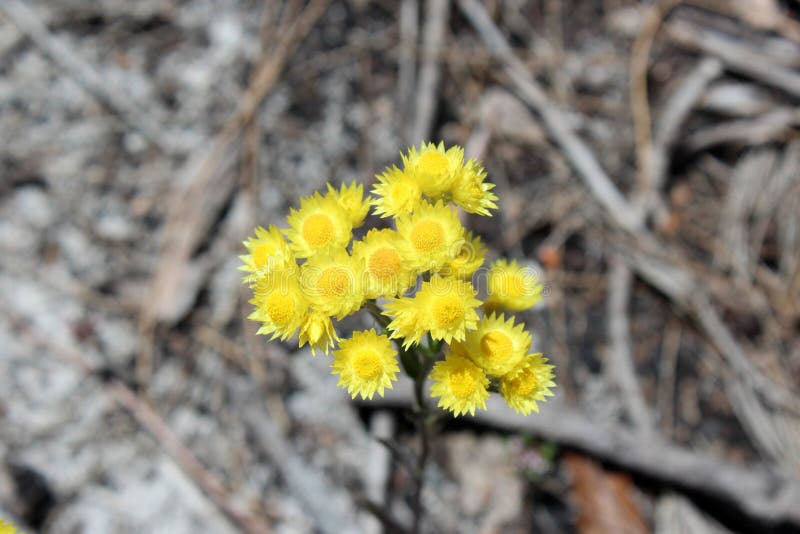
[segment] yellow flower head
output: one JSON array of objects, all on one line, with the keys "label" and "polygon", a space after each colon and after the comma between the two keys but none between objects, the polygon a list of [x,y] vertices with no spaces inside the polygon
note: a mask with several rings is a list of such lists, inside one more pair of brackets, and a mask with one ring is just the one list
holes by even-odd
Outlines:
[{"label": "yellow flower head", "polygon": [[492,264],[488,273],[488,296],[486,304],[486,310],[493,310],[504,309],[514,311],[521,311],[533,307],[541,298],[543,288],[532,269],[520,266],[516,261],[508,261],[501,258]]},{"label": "yellow flower head", "polygon": [[12,523],[4,519],[0,518],[0,534],[17,534],[18,532],[15,527]]},{"label": "yellow flower head", "polygon": [[498,377],[506,374],[518,366],[525,356],[531,345],[531,335],[523,329],[523,324],[515,326],[513,316],[506,321],[504,315],[491,315],[480,320],[476,329],[467,333],[464,343],[464,348],[470,358],[490,376]]},{"label": "yellow flower head", "polygon": [[331,196],[322,197],[318,192],[312,196],[303,198],[300,203],[300,209],[296,210],[292,208],[287,218],[290,228],[284,231],[291,244],[292,249],[298,258],[308,258],[319,252],[332,248],[345,247],[351,239],[352,226],[348,215],[337,199]]},{"label": "yellow flower head", "polygon": [[443,196],[450,191],[451,187],[463,169],[464,150],[458,146],[454,146],[446,150],[442,142],[437,146],[432,143],[422,142],[418,151],[414,146],[408,149],[407,155],[402,155],[404,172],[414,177],[423,194],[434,198]]},{"label": "yellow flower head", "polygon": [[438,272],[443,276],[452,276],[464,279],[469,279],[472,275],[484,262],[487,249],[483,244],[481,238],[471,232],[467,232],[463,243],[453,259]]},{"label": "yellow flower head", "polygon": [[298,335],[299,347],[309,344],[313,355],[316,356],[316,350],[321,350],[327,355],[330,349],[339,339],[330,317],[326,314],[316,311],[310,310],[303,319],[300,325]]},{"label": "yellow flower head", "polygon": [[297,280],[297,273],[296,268],[282,271],[259,274],[254,278],[253,286],[254,296],[250,301],[256,308],[250,315],[249,319],[263,323],[257,333],[264,335],[272,334],[272,339],[278,338],[284,340],[292,336],[299,326],[308,308],[309,304],[303,293]]},{"label": "yellow flower head", "polygon": [[437,362],[432,369],[430,376],[433,382],[431,389],[431,397],[439,397],[438,406],[452,412],[456,416],[468,413],[473,416],[477,407],[486,410],[486,400],[490,395],[488,391],[489,380],[483,370],[467,358],[454,352],[446,354],[445,360]]},{"label": "yellow flower head", "polygon": [[408,266],[408,261],[403,258],[403,242],[397,232],[389,229],[371,229],[361,241],[353,242],[352,256],[363,261],[365,270],[365,293],[367,298],[374,299],[380,297],[394,297],[406,291],[413,285],[416,275]]},{"label": "yellow flower head", "polygon": [[[280,270],[295,264],[295,259],[285,239],[281,233],[274,225],[270,225],[266,230],[260,226],[255,229],[255,237],[250,237],[244,242],[249,254],[239,256],[243,263],[238,269],[252,274],[260,270],[271,271]],[[252,275],[245,276],[245,281],[252,281]]]},{"label": "yellow flower head", "polygon": [[339,191],[330,184],[326,184],[328,190],[325,196],[331,198],[336,201],[346,214],[348,220],[353,228],[361,227],[368,213],[370,206],[369,202],[364,198],[363,191],[363,185],[358,184],[354,181],[348,186],[342,183]]},{"label": "yellow flower head", "polygon": [[509,406],[516,412],[527,416],[532,411],[539,412],[537,401],[545,401],[547,396],[554,396],[550,389],[555,387],[553,368],[541,354],[529,354],[516,369],[500,379],[500,392]]},{"label": "yellow flower head", "polygon": [[315,310],[340,319],[358,310],[364,301],[363,282],[363,262],[349,256],[345,250],[340,248],[327,251],[316,255],[308,259],[301,269],[301,287]]},{"label": "yellow flower head", "polygon": [[432,338],[450,343],[454,339],[459,341],[464,340],[467,331],[475,328],[478,322],[478,316],[475,309],[482,304],[475,296],[475,290],[470,282],[458,279],[434,276],[430,281],[423,283],[419,291],[412,297],[400,298],[388,303],[384,314],[393,319],[387,327],[392,331],[391,338],[403,338],[403,346],[406,348],[419,342],[426,332],[430,332]]},{"label": "yellow flower head", "polygon": [[459,174],[451,190],[452,201],[467,212],[485,216],[491,216],[490,209],[497,209],[497,196],[491,191],[496,185],[485,181],[486,173],[477,161],[470,159]]},{"label": "yellow flower head", "polygon": [[413,268],[420,270],[440,269],[450,262],[459,252],[465,242],[465,231],[458,218],[457,211],[440,201],[433,205],[426,202],[421,203],[418,209],[411,215],[400,217],[397,221],[398,232],[404,240],[404,256],[408,258]]},{"label": "yellow flower head", "polygon": [[397,353],[388,337],[376,333],[374,329],[366,331],[354,332],[352,338],[342,341],[338,350],[334,351],[334,358],[332,364],[333,374],[339,375],[339,380],[337,385],[346,387],[353,398],[359,395],[365,399],[371,399],[376,392],[383,397],[385,388],[391,389],[392,381],[396,381],[396,375],[400,370],[396,359]]},{"label": "yellow flower head", "polygon": [[379,182],[373,186],[372,193],[378,197],[371,200],[375,214],[384,217],[395,217],[413,212],[419,205],[422,200],[422,193],[419,184],[413,176],[394,166],[385,170],[383,174],[375,176]]}]

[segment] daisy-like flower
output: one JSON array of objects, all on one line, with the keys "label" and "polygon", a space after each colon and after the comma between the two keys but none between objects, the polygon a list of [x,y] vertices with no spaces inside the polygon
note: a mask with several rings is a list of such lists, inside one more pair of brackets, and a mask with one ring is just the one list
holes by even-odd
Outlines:
[{"label": "daisy-like flower", "polygon": [[539,412],[537,402],[544,402],[548,396],[553,396],[551,388],[555,387],[553,368],[542,355],[537,353],[528,355],[517,368],[501,378],[499,390],[506,402],[515,412],[527,415],[532,411]]},{"label": "daisy-like flower", "polygon": [[308,343],[311,349],[312,355],[316,356],[316,350],[321,350],[327,355],[330,349],[339,339],[330,317],[326,314],[313,310],[309,310],[300,325],[298,334],[299,348]]},{"label": "daisy-like flower", "polygon": [[506,374],[518,366],[525,356],[531,345],[531,335],[523,329],[523,324],[514,326],[513,316],[506,320],[504,315],[491,314],[480,321],[476,329],[468,332],[463,345],[468,356],[490,376],[498,377]]},{"label": "daisy-like flower", "polygon": [[384,314],[392,319],[387,328],[392,331],[391,338],[403,338],[403,347],[407,348],[420,342],[425,333],[429,331],[433,340],[442,340],[449,343],[453,340],[461,341],[465,339],[466,332],[475,328],[479,319],[475,310],[482,304],[475,296],[475,290],[470,282],[458,279],[434,276],[431,280],[423,283],[419,291],[412,297],[399,298],[387,304]]},{"label": "daisy-like flower", "polygon": [[487,250],[479,236],[475,235],[471,232],[467,232],[463,243],[453,259],[438,272],[443,276],[452,276],[463,279],[469,279],[476,270],[483,264]]},{"label": "daisy-like flower", "polygon": [[263,335],[272,335],[272,339],[278,338],[284,340],[292,336],[299,326],[308,309],[309,303],[303,293],[297,280],[297,273],[296,268],[282,271],[258,274],[253,283],[254,298],[249,301],[256,307],[248,318],[262,324],[257,333]]},{"label": "daisy-like flower", "polygon": [[432,380],[431,397],[439,397],[438,406],[452,412],[456,416],[468,413],[473,416],[477,407],[486,410],[486,400],[490,395],[488,390],[489,380],[483,370],[469,359],[458,353],[452,352],[446,354],[445,360],[435,363],[430,375]]},{"label": "daisy-like flower", "polygon": [[371,399],[376,392],[383,397],[385,388],[391,389],[392,383],[396,378],[399,368],[396,357],[397,353],[388,337],[377,334],[374,328],[366,331],[354,332],[352,337],[341,342],[338,350],[334,351],[334,358],[332,364],[333,374],[339,375],[338,385],[346,388],[354,399],[358,394],[365,399]]},{"label": "daisy-like flower", "polygon": [[364,198],[362,185],[352,181],[349,187],[342,183],[339,191],[329,183],[327,186],[327,192],[325,196],[334,199],[345,212],[350,223],[353,228],[361,227],[369,211],[370,205],[369,201]]},{"label": "daisy-like flower", "polygon": [[403,241],[395,231],[388,229],[371,229],[362,241],[353,242],[352,256],[364,262],[365,274],[364,280],[366,297],[372,299],[380,297],[394,297],[406,291],[413,285],[416,275],[408,266],[408,261],[402,257]]},{"label": "daisy-like flower", "polygon": [[0,518],[0,534],[17,534],[18,532],[15,527],[12,523],[4,519]]},{"label": "daisy-like flower", "polygon": [[376,175],[378,182],[373,188],[372,193],[377,196],[371,200],[375,214],[384,217],[395,217],[411,213],[417,208],[422,200],[422,194],[420,186],[415,177],[400,170],[395,166],[386,169],[382,175]]},{"label": "daisy-like flower", "polygon": [[452,201],[467,212],[485,216],[491,216],[490,209],[497,209],[497,203],[498,197],[491,191],[496,185],[485,181],[486,173],[480,164],[471,158],[459,174],[451,190]]},{"label": "daisy-like flower", "polygon": [[397,232],[404,240],[404,256],[408,258],[413,268],[423,271],[440,269],[454,258],[465,242],[465,231],[458,218],[457,211],[440,201],[433,205],[423,201],[412,215],[400,217],[397,221]]},{"label": "daisy-like flower", "polygon": [[521,311],[533,307],[541,299],[543,287],[532,269],[523,267],[513,260],[500,259],[494,262],[491,266],[488,273],[488,297],[486,303],[487,311],[503,309],[514,311]]},{"label": "daisy-like flower", "polygon": [[313,195],[300,200],[300,209],[292,208],[287,218],[290,228],[284,231],[291,244],[292,249],[298,258],[308,258],[317,253],[333,248],[343,248],[348,244],[352,233],[352,225],[346,211],[339,203],[338,199],[331,196],[322,197],[318,192]]},{"label": "daisy-like flower", "polygon": [[251,274],[244,277],[246,281],[252,281],[252,273],[262,270],[269,271],[281,270],[295,264],[295,260],[287,242],[279,230],[274,225],[270,225],[266,230],[260,226],[255,229],[255,237],[249,237],[244,243],[249,253],[238,257],[244,263],[238,269]]},{"label": "daisy-like flower", "polygon": [[363,289],[363,262],[350,256],[345,250],[340,248],[326,251],[313,256],[302,265],[300,283],[305,294],[315,310],[336,318],[340,319],[358,310],[365,300]]},{"label": "daisy-like flower", "polygon": [[443,141],[438,144],[422,142],[418,151],[415,147],[409,148],[406,155],[401,155],[403,163],[403,171],[414,177],[423,194],[433,198],[437,198],[449,193],[454,183],[463,169],[464,151],[460,146],[454,146],[445,150]]}]

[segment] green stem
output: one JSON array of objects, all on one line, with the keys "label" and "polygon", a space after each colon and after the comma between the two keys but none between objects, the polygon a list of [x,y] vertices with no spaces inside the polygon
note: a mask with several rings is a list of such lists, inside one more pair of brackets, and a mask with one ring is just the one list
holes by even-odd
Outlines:
[{"label": "green stem", "polygon": [[412,528],[412,534],[421,534],[423,511],[422,496],[424,487],[426,467],[429,459],[435,423],[435,418],[431,417],[431,413],[424,394],[424,385],[430,371],[436,359],[437,354],[431,352],[432,346],[425,347],[420,345],[415,352],[419,363],[419,369],[417,374],[414,378],[414,389],[416,405],[415,413],[421,436],[421,449],[415,475],[415,491],[413,496],[412,507],[414,518]]}]

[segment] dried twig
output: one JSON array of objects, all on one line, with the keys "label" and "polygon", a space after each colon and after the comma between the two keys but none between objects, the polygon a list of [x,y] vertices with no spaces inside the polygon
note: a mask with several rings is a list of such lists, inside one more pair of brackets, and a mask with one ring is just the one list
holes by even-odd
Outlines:
[{"label": "dried twig", "polygon": [[638,175],[637,188],[640,192],[653,190],[651,173],[652,139],[651,118],[647,82],[647,75],[650,52],[654,40],[663,20],[672,8],[679,4],[683,0],[661,0],[646,9],[642,26],[634,42],[630,62],[630,97],[635,139]]},{"label": "dried twig", "polygon": [[570,162],[585,181],[602,205],[607,208],[608,215],[623,228],[633,229],[637,226],[633,211],[588,147],[573,131],[569,121],[559,109],[553,105],[531,75],[524,63],[516,57],[511,47],[489,16],[481,3],[476,0],[459,0],[460,8],[479,33],[490,52],[497,56],[502,62],[503,67],[522,99],[539,113],[549,133],[564,152]]},{"label": "dried twig", "polygon": [[612,256],[609,275],[608,320],[611,345],[608,356],[610,367],[608,374],[619,387],[628,412],[637,430],[648,433],[654,429],[654,421],[643,394],[635,370],[632,352],[627,308],[629,303],[632,279],[632,274],[629,268],[619,256]]},{"label": "dried twig", "polygon": [[414,125],[410,124],[409,118],[411,114],[414,92],[416,73],[415,64],[417,43],[419,31],[419,6],[417,0],[403,0],[400,9],[399,19],[400,33],[400,48],[398,56],[398,115],[398,123],[402,132],[408,137],[407,141],[414,143],[419,142],[411,135],[411,130]]},{"label": "dried twig", "polygon": [[314,518],[314,524],[323,532],[333,534],[348,532],[351,518],[347,508],[352,508],[352,502],[337,500],[336,496],[342,497],[344,493],[335,490],[325,475],[309,466],[291,447],[280,430],[269,417],[265,416],[264,407],[251,404],[242,407],[241,416],[255,440],[256,445],[268,456],[281,475],[290,492],[302,502],[306,511]]},{"label": "dried twig", "polygon": [[414,126],[409,142],[415,144],[430,137],[436,108],[437,89],[441,73],[440,58],[446,32],[449,15],[449,0],[427,0],[422,52],[422,60],[415,99],[417,103]]},{"label": "dried twig", "polygon": [[713,80],[717,78],[722,72],[722,65],[720,61],[714,58],[705,58],[696,65],[666,102],[657,122],[653,136],[653,142],[649,168],[650,198],[646,199],[647,203],[647,209],[655,212],[657,221],[663,221],[666,211],[658,193],[663,186],[667,176],[669,158],[682,126],[691,111]]},{"label": "dried twig", "polygon": [[667,34],[678,44],[701,51],[706,54],[719,58],[725,65],[729,69],[761,81],[766,84],[782,90],[795,97],[800,97],[800,75],[774,62],[769,56],[731,39],[721,33],[705,28],[684,20],[673,20],[666,27]]}]

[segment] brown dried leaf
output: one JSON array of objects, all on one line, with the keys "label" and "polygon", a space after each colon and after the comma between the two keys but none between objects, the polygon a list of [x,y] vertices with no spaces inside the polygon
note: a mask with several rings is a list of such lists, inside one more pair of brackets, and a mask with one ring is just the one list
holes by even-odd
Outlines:
[{"label": "brown dried leaf", "polygon": [[565,456],[564,461],[573,480],[572,498],[578,511],[577,531],[582,534],[644,534],[650,531],[635,499],[634,485],[626,474],[606,471],[593,461],[575,453],[570,453]]}]

